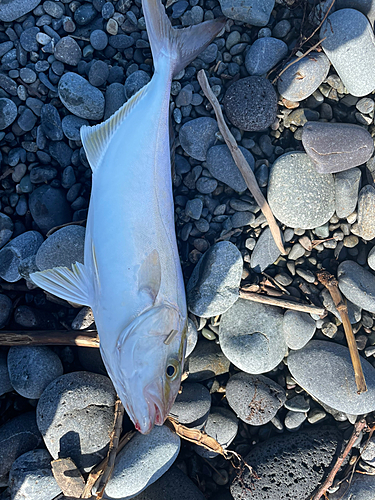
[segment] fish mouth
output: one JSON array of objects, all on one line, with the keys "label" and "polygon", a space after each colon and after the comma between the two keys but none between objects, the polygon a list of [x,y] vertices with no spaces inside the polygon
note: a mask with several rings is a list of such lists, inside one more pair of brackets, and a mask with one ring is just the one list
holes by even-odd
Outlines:
[{"label": "fish mouth", "polygon": [[143,434],[147,434],[153,429],[154,425],[163,425],[165,419],[163,416],[163,414],[157,404],[149,402],[148,404],[149,410],[149,415],[142,420],[144,421],[136,420],[135,425],[136,430]]}]

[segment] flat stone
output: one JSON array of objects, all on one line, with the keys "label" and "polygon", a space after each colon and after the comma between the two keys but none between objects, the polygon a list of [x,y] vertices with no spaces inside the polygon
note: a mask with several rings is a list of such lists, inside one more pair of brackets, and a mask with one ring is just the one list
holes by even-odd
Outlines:
[{"label": "flat stone", "polygon": [[103,117],[105,102],[102,92],[91,84],[81,76],[75,73],[69,72],[66,73],[60,78],[58,88],[59,97],[66,108],[73,114],[82,118],[94,120],[99,120]]},{"label": "flat stone", "polygon": [[356,262],[347,260],[343,262],[338,266],[337,275],[339,282],[339,288],[346,298],[358,306],[370,312],[375,313],[375,276]]},{"label": "flat stone", "polygon": [[107,63],[101,60],[96,60],[90,67],[89,73],[88,75],[90,84],[96,87],[102,87],[106,82],[109,75],[109,68]]},{"label": "flat stone", "polygon": [[135,94],[150,81],[150,77],[145,71],[141,70],[137,70],[128,77],[125,82],[124,87],[124,91],[127,100]]},{"label": "flat stone", "polygon": [[263,37],[255,40],[246,54],[245,61],[245,65],[248,72],[251,75],[259,76],[264,75],[281,61],[288,53],[288,48],[285,42],[279,39],[271,37]]},{"label": "flat stone", "polygon": [[[242,192],[246,190],[247,186],[236,164],[235,163],[227,145],[217,145],[210,148],[207,153],[207,160],[206,158],[207,168],[213,177],[218,180],[226,184],[234,190],[238,192]],[[251,169],[254,170],[255,161],[253,155],[246,149],[239,145],[239,148],[243,154]]]},{"label": "flat stone", "polygon": [[[17,107],[15,103],[11,100],[7,98],[2,97],[0,100],[0,130],[3,130],[13,123],[17,116]],[[1,5],[0,8],[1,10]]]},{"label": "flat stone", "polygon": [[248,373],[255,374],[265,373],[275,368],[282,360],[287,352],[287,348],[282,329],[283,317],[279,308],[249,301],[244,299],[239,299],[222,317],[219,329],[219,337],[221,349],[227,358],[238,368]]},{"label": "flat stone", "polygon": [[188,305],[189,311],[198,316],[207,318],[215,316],[224,312],[229,309],[238,298],[238,292],[242,274],[243,266],[242,256],[236,246],[229,242],[225,241],[215,244],[203,255],[195,267],[186,287]]},{"label": "flat stone", "polygon": [[[212,407],[209,415],[207,421],[204,426],[204,432],[215,439],[222,447],[224,449],[228,448],[228,447],[237,435],[238,427],[238,420],[235,414],[227,408],[219,407]],[[200,446],[194,444],[194,448],[197,454],[205,458],[213,458],[219,454],[215,452],[210,451]]]},{"label": "flat stone", "polygon": [[41,0],[12,0],[5,3],[0,3],[0,20],[4,22],[11,22],[32,11],[36,7],[38,6]]},{"label": "flat stone", "polygon": [[7,363],[7,355],[4,351],[0,351],[0,396],[9,392],[13,390],[12,384],[11,384],[8,372]]},{"label": "flat stone", "polygon": [[201,339],[197,344],[194,350],[189,357],[186,363],[186,368],[189,373],[189,382],[198,382],[206,380],[215,376],[229,372],[230,361],[225,356],[221,350],[219,345],[212,341]]},{"label": "flat stone", "polygon": [[331,173],[340,172],[364,164],[371,157],[374,150],[374,141],[370,134],[364,127],[349,123],[308,122],[303,126],[302,139],[302,143],[307,153],[316,163],[316,168],[319,173]]},{"label": "flat stone", "polygon": [[357,223],[352,226],[352,233],[357,235],[367,241],[372,240],[375,236],[375,188],[371,185],[366,185],[360,190],[358,198],[358,208]]},{"label": "flat stone", "polygon": [[361,177],[361,172],[359,168],[352,168],[352,169],[342,172],[337,173],[334,177],[335,181],[335,208],[337,217],[341,218],[345,218],[352,214],[357,206],[359,185]]},{"label": "flat stone", "polygon": [[295,396],[290,399],[286,400],[284,404],[285,408],[294,412],[305,413],[309,411],[310,409],[310,403],[302,395],[299,395]]},{"label": "flat stone", "polygon": [[302,500],[308,499],[326,475],[326,471],[340,454],[342,443],[342,436],[335,427],[315,427],[292,434],[286,433],[273,437],[254,446],[249,454],[245,457],[245,461],[252,465],[259,478],[255,480],[247,469],[242,476],[242,481],[233,481],[230,490],[234,500],[287,500],[291,498]]},{"label": "flat stone", "polygon": [[9,282],[15,282],[20,280],[21,276],[18,269],[21,261],[35,254],[43,241],[41,234],[35,231],[27,231],[12,240],[0,250],[0,277]]},{"label": "flat stone", "polygon": [[280,255],[280,251],[276,245],[270,230],[268,226],[262,233],[259,238],[251,255],[250,266],[255,272],[260,273],[266,269],[276,261]]},{"label": "flat stone", "polygon": [[241,228],[245,226],[250,225],[254,222],[256,217],[255,216],[252,212],[242,211],[240,212],[236,212],[231,218],[232,227],[235,228]]},{"label": "flat stone", "polygon": [[334,409],[346,413],[354,415],[360,415],[368,413],[375,409],[375,368],[366,360],[361,357],[361,362],[368,389],[366,393],[358,394],[350,354],[348,348],[332,342],[316,340],[312,340],[302,349],[290,352],[288,358],[288,367],[294,379],[308,394]]},{"label": "flat stone", "polygon": [[229,380],[226,387],[226,396],[230,406],[241,420],[250,425],[257,426],[263,425],[269,422],[283,405],[286,399],[286,395],[285,390],[271,379],[262,375],[251,375],[247,373],[240,372],[232,376]]},{"label": "flat stone", "polygon": [[137,433],[124,449],[117,455],[113,472],[106,487],[106,492],[107,498],[130,498],[146,489],[151,484],[161,477],[171,466],[177,457],[180,449],[180,438],[166,426],[155,426],[148,435],[144,435]]},{"label": "flat stone", "polygon": [[9,240],[11,237],[13,233],[14,225],[12,219],[8,216],[6,214],[0,213],[0,248],[4,246]]},{"label": "flat stone", "polygon": [[277,107],[277,95],[271,83],[266,78],[257,76],[252,76],[238,80],[232,84],[226,92],[223,100],[223,104],[227,117],[232,124],[242,130],[249,131],[262,131],[266,129],[274,123],[276,119]]},{"label": "flat stone", "polygon": [[316,329],[316,324],[309,314],[297,311],[288,310],[284,313],[283,324],[283,329],[287,346],[291,349],[296,350],[300,349],[306,345],[309,340],[313,337]]},{"label": "flat stone", "polygon": [[207,117],[201,117],[187,122],[181,126],[179,133],[179,138],[181,146],[188,155],[195,159],[202,161],[206,160],[207,151],[213,146],[216,140],[215,132],[218,132],[218,126],[215,119]]},{"label": "flat stone", "polygon": [[77,66],[82,56],[82,52],[80,47],[76,41],[72,37],[66,36],[59,40],[55,47],[54,55],[56,59],[68,65],[73,66]]},{"label": "flat stone", "polygon": [[326,38],[322,42],[322,48],[334,67],[336,71],[349,93],[358,97],[366,96],[375,89],[375,38],[371,25],[366,17],[362,13],[357,10],[351,8],[339,10],[329,15],[327,19],[324,23],[320,31],[320,39]]},{"label": "flat stone", "polygon": [[278,92],[286,99],[295,102],[302,101],[314,93],[326,78],[328,74],[330,66],[330,60],[322,53],[312,52],[301,59],[293,58],[287,63],[289,67],[278,79]]},{"label": "flat stone", "polygon": [[[116,394],[111,381],[108,377],[84,371],[67,373],[56,379],[46,388],[38,402],[37,411],[37,423],[47,448],[54,459],[71,457],[79,469],[88,472],[106,456],[114,419],[114,409],[116,398]],[[94,427],[91,422],[95,422]]]},{"label": "flat stone", "polygon": [[319,174],[316,170],[313,160],[306,154],[301,152],[291,152],[280,156],[274,163],[270,172],[268,187],[268,201],[275,216],[279,221],[292,228],[312,229],[321,226],[329,220],[335,211],[335,192],[334,179],[331,174]]},{"label": "flat stone", "polygon": [[297,431],[306,419],[308,417],[303,413],[301,413],[292,411],[288,411],[285,417],[284,422],[285,428],[290,431]]},{"label": "flat stone", "polygon": [[232,19],[256,26],[266,26],[268,22],[275,3],[275,0],[244,0],[239,3],[234,0],[220,0],[220,4],[223,15],[231,19]]},{"label": "flat stone", "polygon": [[84,252],[85,228],[80,226],[71,225],[60,229],[55,232],[45,240],[39,249],[36,255],[36,263],[40,271],[53,268],[53,267],[64,266],[70,268],[75,262],[84,263]]},{"label": "flat stone", "polygon": [[22,31],[20,38],[20,43],[23,49],[28,52],[34,51],[38,51],[39,47],[37,42],[36,40],[36,36],[40,31],[41,30],[37,27],[33,26]]},{"label": "flat stone", "polygon": [[69,204],[66,200],[66,196],[64,191],[60,189],[54,188],[49,185],[43,185],[32,192],[29,197],[29,206],[31,214],[35,222],[39,227],[41,231],[45,234],[52,228],[66,223],[71,221],[71,212]]},{"label": "flat stone", "polygon": [[178,393],[175,401],[170,411],[170,415],[177,419],[181,423],[189,426],[190,427],[200,427],[206,422],[211,406],[211,396],[207,388],[201,384],[187,382],[182,384],[180,392]]}]

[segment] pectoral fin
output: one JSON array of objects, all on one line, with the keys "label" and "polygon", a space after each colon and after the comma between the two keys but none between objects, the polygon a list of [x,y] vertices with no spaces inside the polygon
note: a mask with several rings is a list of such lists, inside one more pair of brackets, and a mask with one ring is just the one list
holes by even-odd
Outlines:
[{"label": "pectoral fin", "polygon": [[32,282],[41,288],[56,296],[73,303],[91,306],[93,302],[93,289],[90,278],[86,272],[85,266],[79,263],[74,263],[71,270],[66,267],[58,267],[30,274],[30,278]]},{"label": "pectoral fin", "polygon": [[138,272],[138,287],[139,291],[147,291],[151,296],[154,303],[159,292],[161,284],[161,267],[159,255],[158,251],[155,249],[150,253],[142,263]]}]

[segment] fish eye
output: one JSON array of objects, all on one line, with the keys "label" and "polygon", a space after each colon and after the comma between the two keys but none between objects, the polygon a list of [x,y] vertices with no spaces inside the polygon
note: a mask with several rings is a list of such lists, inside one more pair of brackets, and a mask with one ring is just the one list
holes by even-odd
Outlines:
[{"label": "fish eye", "polygon": [[171,359],[173,360],[168,361],[166,369],[166,375],[169,380],[172,381],[176,379],[179,373],[179,364],[177,360]]}]

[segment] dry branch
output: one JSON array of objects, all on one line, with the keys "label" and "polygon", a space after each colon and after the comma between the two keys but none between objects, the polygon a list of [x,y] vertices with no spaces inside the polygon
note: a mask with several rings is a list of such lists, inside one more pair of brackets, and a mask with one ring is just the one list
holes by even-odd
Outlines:
[{"label": "dry branch", "polygon": [[293,310],[315,314],[320,316],[324,316],[326,312],[325,308],[320,307],[308,304],[303,304],[289,300],[287,300],[272,296],[272,297],[240,289],[239,292],[240,297],[244,299],[275,306]]},{"label": "dry branch", "polygon": [[82,347],[92,347],[99,348],[99,338],[96,330],[86,330],[82,331],[72,330],[46,330],[24,331],[6,331],[2,330],[0,333],[0,346],[40,345],[74,345]]}]

